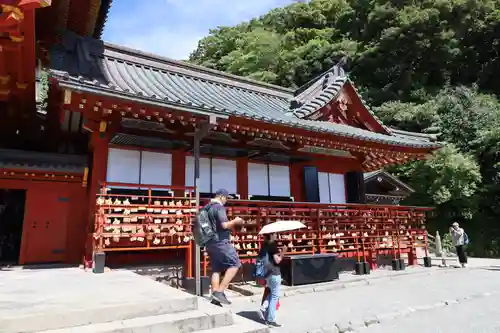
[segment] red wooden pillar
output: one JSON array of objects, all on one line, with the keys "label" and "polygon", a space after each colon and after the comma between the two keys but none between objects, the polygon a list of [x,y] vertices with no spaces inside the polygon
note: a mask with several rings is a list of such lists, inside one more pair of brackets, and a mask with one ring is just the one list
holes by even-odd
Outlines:
[{"label": "red wooden pillar", "polygon": [[[172,153],[172,186],[185,186],[186,168],[186,155],[185,151],[181,150],[173,150]],[[193,249],[194,243],[191,241],[189,247],[185,250],[184,257],[185,255],[184,270],[184,276],[188,278],[192,278],[193,274],[194,264],[192,264],[194,255]],[[175,196],[184,197],[184,192],[180,190],[174,190]]]},{"label": "red wooden pillar", "polygon": [[290,181],[290,191],[292,196],[296,202],[300,202],[304,201],[304,198],[303,191],[304,193],[303,182],[304,177],[303,172],[303,163],[294,163],[290,165],[289,169]]},{"label": "red wooden pillar", "polygon": [[87,227],[87,241],[85,255],[85,260],[88,261],[92,260],[92,235],[95,221],[96,199],[96,195],[100,192],[101,182],[105,182],[106,178],[108,159],[108,147],[110,138],[110,134],[104,131],[94,131],[91,135],[91,143],[93,150],[93,156],[89,190],[88,194],[89,198],[88,224]]},{"label": "red wooden pillar", "polygon": [[418,259],[416,251],[415,242],[414,236],[410,234],[410,243],[411,241],[410,251],[408,254],[408,265],[410,266],[417,265],[418,263]]},{"label": "red wooden pillar", "polygon": [[34,107],[35,99],[35,81],[36,77],[35,73],[36,63],[36,51],[35,28],[35,7],[24,11],[23,29],[24,37],[24,41],[22,46],[23,50],[21,54],[23,68],[18,69],[23,73],[19,78],[19,82],[17,82],[18,88],[26,90],[24,96],[23,102],[28,104],[27,107]]},{"label": "red wooden pillar", "polygon": [[[172,186],[185,186],[186,168],[186,153],[182,150],[173,150],[172,153]],[[176,193],[176,195],[184,195],[184,193]]]},{"label": "red wooden pillar", "polygon": [[237,190],[242,200],[248,200],[248,181],[249,183],[248,174],[248,158],[246,157],[242,157],[237,160],[236,168],[237,166]]}]

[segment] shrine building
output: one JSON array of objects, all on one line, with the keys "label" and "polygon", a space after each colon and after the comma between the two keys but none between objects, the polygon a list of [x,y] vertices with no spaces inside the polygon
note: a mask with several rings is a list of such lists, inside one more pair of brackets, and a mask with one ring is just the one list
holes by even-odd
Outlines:
[{"label": "shrine building", "polygon": [[[272,85],[104,42],[100,38],[110,1],[81,0],[55,2],[44,8],[22,7],[23,1],[15,1],[0,15],[0,32],[3,36],[0,57],[0,139],[0,205],[10,205],[9,219],[18,219],[17,226],[4,234],[18,238],[17,252],[6,259],[20,264],[53,262],[78,263],[95,251],[105,251],[111,257],[126,254],[116,261],[124,263],[139,252],[141,257],[167,258],[174,252],[186,261],[186,275],[191,277],[193,248],[190,232],[191,219],[197,208],[195,185],[195,158],[199,152],[199,189],[201,204],[219,188],[224,188],[237,197],[228,207],[228,215],[243,216],[249,223],[233,232],[233,240],[242,258],[253,260],[260,243],[257,230],[264,224],[284,218],[301,219],[309,229],[286,235],[291,253],[338,253],[345,256],[360,256],[376,263],[376,254],[389,253],[395,257],[405,254],[411,257],[425,235],[425,208],[367,204],[365,175],[388,166],[426,158],[440,146],[431,136],[388,128],[375,116],[340,63],[295,89]],[[14,30],[9,13],[23,16]],[[24,41],[19,41],[16,31],[23,31]],[[46,95],[37,101],[36,90]],[[38,0],[38,7],[51,2]],[[198,150],[194,137],[200,138]]]}]

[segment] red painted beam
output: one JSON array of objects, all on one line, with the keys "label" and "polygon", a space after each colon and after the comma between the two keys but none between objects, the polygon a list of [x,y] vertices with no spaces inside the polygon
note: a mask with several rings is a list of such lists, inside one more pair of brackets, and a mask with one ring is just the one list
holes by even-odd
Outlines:
[{"label": "red painted beam", "polygon": [[26,91],[23,94],[28,107],[34,108],[36,100],[35,92],[36,70],[36,51],[35,28],[35,9],[27,10],[24,12],[25,17],[22,26],[24,35],[22,59],[19,64],[20,77],[17,83],[22,86],[17,87]]},{"label": "red painted beam", "polygon": [[87,34],[87,21],[89,20],[90,12],[89,14],[90,8],[90,4],[91,0],[82,0],[78,1],[71,1],[68,13],[68,24],[67,28],[73,31],[79,35],[86,36]]}]

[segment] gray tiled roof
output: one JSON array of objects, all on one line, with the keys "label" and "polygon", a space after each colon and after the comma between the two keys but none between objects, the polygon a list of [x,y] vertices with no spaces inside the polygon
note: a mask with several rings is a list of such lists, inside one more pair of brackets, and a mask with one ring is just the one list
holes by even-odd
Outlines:
[{"label": "gray tiled roof", "polygon": [[[143,103],[173,108],[178,108],[201,112],[243,117],[293,127],[297,127],[316,132],[327,132],[337,136],[347,137],[394,145],[422,148],[431,148],[439,146],[434,143],[398,136],[376,133],[346,125],[301,119],[289,113],[291,103],[295,96],[293,90],[248,79],[172,60],[109,44],[104,44],[98,40],[67,34],[62,45],[54,47],[51,51],[51,75],[57,79],[62,87],[81,90],[100,95],[113,95]],[[306,100],[303,107],[308,108],[314,107],[316,102]],[[335,79],[331,82],[339,82],[345,79]]]},{"label": "gray tiled roof", "polygon": [[345,56],[337,64],[308,82],[297,90],[291,104],[288,115],[293,115],[299,118],[307,118],[319,109],[323,107],[338,96],[342,88],[348,83],[355,91],[361,103],[374,119],[385,131],[385,133],[390,135],[392,130],[383,124],[381,120],[377,117],[359,93],[354,84],[345,72],[342,66],[347,61]]},{"label": "gray tiled roof", "polygon": [[347,81],[347,76],[335,76],[329,72],[324,75],[324,77],[319,79],[308,88],[293,98],[290,110],[287,113],[287,115],[302,118],[306,117],[310,115],[326,105],[339,94],[340,91]]},{"label": "gray tiled roof", "polygon": [[364,107],[371,115],[384,129],[389,136],[392,130],[383,124],[380,119],[376,116],[366,102],[364,101],[353,83],[345,73],[336,65],[318,77],[314,83],[311,83],[309,87],[294,97],[291,104],[291,108],[287,113],[287,115],[292,115],[301,118],[306,118],[318,110],[326,105],[335,98],[336,98],[346,83],[350,84],[352,86]]},{"label": "gray tiled roof", "polygon": [[432,134],[424,133],[410,132],[401,130],[391,129],[391,133],[395,136],[424,142],[430,142],[428,141],[436,142],[438,139],[439,134]]}]

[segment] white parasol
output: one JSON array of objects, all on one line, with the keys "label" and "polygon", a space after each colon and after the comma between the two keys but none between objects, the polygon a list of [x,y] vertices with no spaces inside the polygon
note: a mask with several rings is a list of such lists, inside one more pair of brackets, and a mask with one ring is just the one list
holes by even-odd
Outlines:
[{"label": "white parasol", "polygon": [[302,222],[298,221],[289,220],[285,220],[283,221],[279,221],[265,225],[260,231],[259,234],[266,234],[282,232],[290,231],[306,227]]}]

